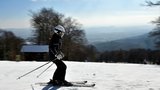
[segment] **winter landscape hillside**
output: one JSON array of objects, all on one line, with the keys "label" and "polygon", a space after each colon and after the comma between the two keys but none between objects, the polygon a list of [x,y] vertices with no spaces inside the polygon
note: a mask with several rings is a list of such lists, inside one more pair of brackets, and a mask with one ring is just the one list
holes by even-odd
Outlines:
[{"label": "winter landscape hillside", "polygon": [[51,78],[56,66],[54,65],[38,78],[36,76],[42,72],[47,66],[45,66],[42,68],[18,80],[16,78],[31,70],[47,62],[27,62],[21,61],[23,62],[0,61],[0,71],[1,72],[0,77],[0,90],[160,90],[160,66],[156,65],[133,64],[113,63],[101,63],[81,62],[73,62],[65,61],[68,67],[67,70],[67,74],[66,79],[69,81],[81,81],[86,80],[90,83],[96,83],[96,86],[91,88],[89,87],[50,87],[35,85],[35,83],[40,82],[47,82]]},{"label": "winter landscape hillside", "polygon": [[118,50],[122,49],[123,50],[127,50],[139,48],[148,49],[154,50],[158,48],[154,47],[156,46],[154,40],[155,39],[148,34],[150,33],[147,33],[142,35],[126,38],[125,38],[117,40],[103,42],[97,43],[94,44],[97,49],[97,50],[102,51],[108,50],[109,51]]}]

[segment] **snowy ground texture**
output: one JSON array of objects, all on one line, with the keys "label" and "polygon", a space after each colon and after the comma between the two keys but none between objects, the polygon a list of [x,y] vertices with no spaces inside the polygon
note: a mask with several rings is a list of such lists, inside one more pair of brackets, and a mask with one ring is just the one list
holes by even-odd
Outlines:
[{"label": "snowy ground texture", "polygon": [[134,64],[122,64],[116,63],[118,64],[110,63],[92,63],[86,62],[88,63],[80,62],[71,62],[65,61],[68,67],[67,70],[66,80],[71,81],[81,81],[86,80],[90,83],[96,83],[96,86],[91,88],[92,87],[59,87],[61,88],[55,87],[50,87],[35,85],[35,83],[42,82],[47,82],[51,78],[53,73],[56,68],[56,66],[54,65],[38,78],[36,76],[41,73],[44,69],[46,69],[48,65],[18,80],[16,79],[20,76],[29,71],[34,69],[39,66],[47,62],[17,62],[5,61],[1,61],[0,64],[0,90],[160,90],[160,66],[156,65],[152,65]]}]

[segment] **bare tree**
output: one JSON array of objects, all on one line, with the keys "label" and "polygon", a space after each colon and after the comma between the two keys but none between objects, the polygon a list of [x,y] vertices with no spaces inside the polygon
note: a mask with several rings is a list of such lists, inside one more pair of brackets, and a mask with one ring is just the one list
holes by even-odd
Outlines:
[{"label": "bare tree", "polygon": [[50,35],[51,33],[51,31],[53,28],[55,26],[62,23],[62,18],[64,17],[63,15],[59,13],[54,11],[54,10],[50,8],[46,9],[48,8],[43,8],[38,12],[31,12],[32,16],[31,23],[32,25],[35,29],[33,41],[38,44],[48,44]]},{"label": "bare tree", "polygon": [[[154,21],[151,22],[157,26],[152,30],[154,31],[150,32],[150,35],[156,39],[154,40],[156,45],[156,47],[158,47],[159,49],[160,45],[160,17],[159,17]],[[146,1],[147,5],[145,6],[160,6],[160,1],[154,2],[150,1]]]},{"label": "bare tree", "polygon": [[158,6],[160,5],[160,1],[154,2],[150,1],[146,1],[146,5],[147,4],[146,6]]}]

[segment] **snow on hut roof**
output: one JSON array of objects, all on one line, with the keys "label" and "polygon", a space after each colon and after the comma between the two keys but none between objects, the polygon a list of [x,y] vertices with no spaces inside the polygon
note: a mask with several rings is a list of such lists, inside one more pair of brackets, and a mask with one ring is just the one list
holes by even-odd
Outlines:
[{"label": "snow on hut roof", "polygon": [[48,46],[49,45],[23,45],[21,49],[21,52],[48,52],[49,51]]}]

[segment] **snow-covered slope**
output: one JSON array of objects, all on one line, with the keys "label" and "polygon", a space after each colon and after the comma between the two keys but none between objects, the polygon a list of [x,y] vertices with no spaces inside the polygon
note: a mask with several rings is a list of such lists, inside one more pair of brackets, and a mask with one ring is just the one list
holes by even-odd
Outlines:
[{"label": "snow-covered slope", "polygon": [[132,64],[128,64],[100,63],[91,63],[75,62],[71,62],[65,61],[68,67],[67,70],[66,80],[71,81],[81,81],[86,80],[90,83],[96,83],[96,86],[92,88],[88,87],[62,87],[58,88],[54,87],[47,87],[43,86],[35,85],[35,83],[40,82],[47,82],[51,78],[56,66],[54,65],[38,78],[36,76],[42,72],[43,70],[47,68],[47,65],[42,68],[18,80],[17,79],[18,77],[31,70],[47,62],[19,62],[1,61],[0,64],[0,90],[160,90],[160,66],[154,65],[150,65]]}]

